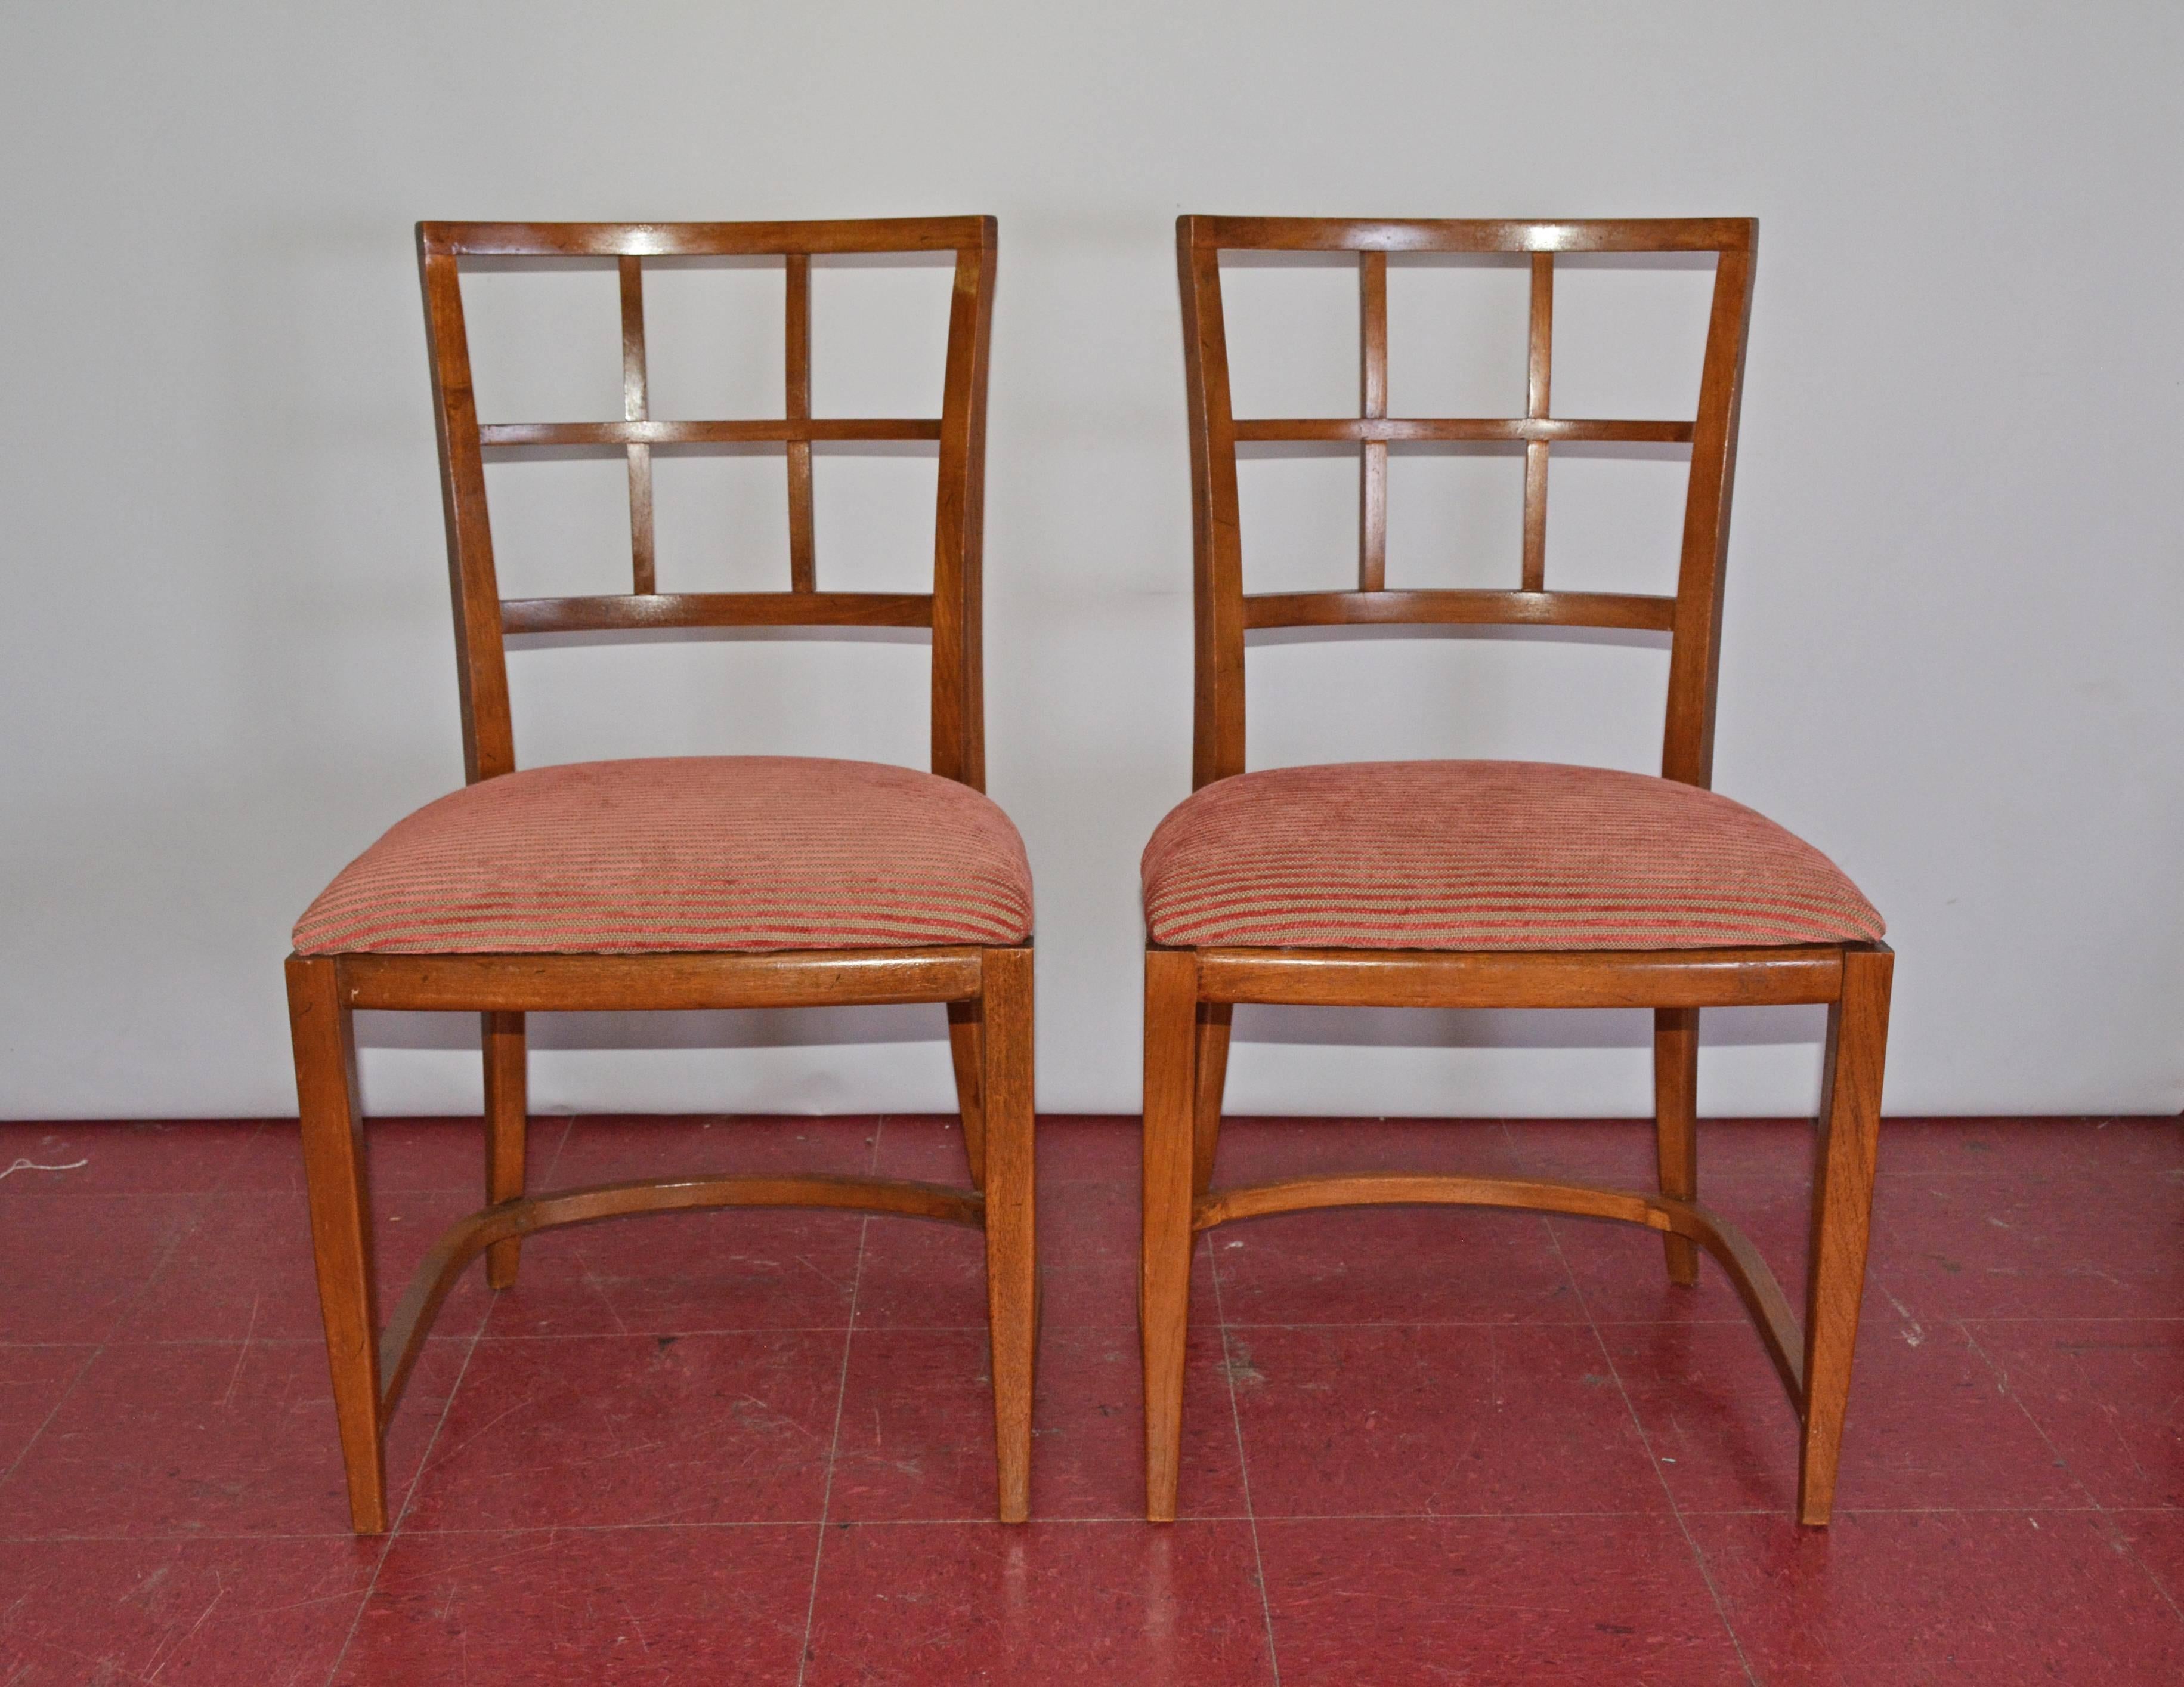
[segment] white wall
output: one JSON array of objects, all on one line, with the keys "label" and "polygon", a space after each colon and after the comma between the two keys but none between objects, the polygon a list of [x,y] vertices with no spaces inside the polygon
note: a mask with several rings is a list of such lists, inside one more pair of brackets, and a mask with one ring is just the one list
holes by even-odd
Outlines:
[{"label": "white wall", "polygon": [[[416,217],[722,218],[991,211],[1001,222],[987,540],[990,787],[1025,831],[1039,882],[1041,1102],[1052,1109],[1130,1109],[1138,1097],[1136,853],[1189,781],[1189,507],[1172,221],[1178,211],[1418,215],[1757,214],[1763,226],[1729,595],[1717,783],[1828,849],[1883,908],[1901,957],[1887,1100],[1893,1111],[2176,1110],[2184,1101],[2184,618],[2176,102],[2184,14],[2171,5],[1107,4],[13,8],[0,25],[0,545],[7,575],[0,623],[0,1116],[273,1114],[293,1108],[278,965],[293,915],[384,824],[461,779],[440,523],[410,226]],[[1456,638],[1254,646],[1254,761],[1481,751],[1652,763],[1663,663],[1652,648]],[[516,655],[519,751],[527,762],[699,747],[922,757],[922,647],[805,639]],[[1631,1016],[1281,1015],[1241,1021],[1232,1103],[1241,1109],[1510,1114],[1645,1111],[1644,1021]],[[947,1104],[937,1010],[541,1024],[534,1093],[549,1109],[885,1109]],[[1514,578],[1516,530],[1493,462],[1404,468],[1393,521],[1399,578]],[[1396,383],[1513,379],[1521,342],[1462,371],[1507,311],[1493,274],[1445,270],[1400,280]],[[764,577],[781,531],[767,464],[688,472],[667,578]],[[1817,1013],[1710,1015],[1702,1102],[1712,1111],[1791,1112],[1811,1101]],[[560,465],[496,472],[549,512],[506,529],[526,568],[607,585],[624,566],[612,484]],[[767,379],[771,276],[677,276],[655,294],[720,393]],[[1346,277],[1279,265],[1240,277],[1267,338],[1291,338],[1284,377],[1348,388]],[[1348,469],[1252,464],[1268,574],[1346,566]],[[471,1021],[368,1022],[370,1103],[388,1111],[476,1105]],[[894,567],[879,538],[924,462],[822,461],[822,577]],[[917,269],[824,277],[817,325],[823,381],[865,301],[892,333],[933,277]],[[1673,316],[1692,277],[1670,268],[1572,280],[1635,289],[1583,338],[1570,316],[1557,391],[1629,310]],[[612,371],[611,316],[577,282],[564,299],[573,380]],[[1557,490],[1630,496],[1638,532],[1672,468],[1573,465]],[[1607,504],[1557,519],[1551,578],[1605,568]],[[877,373],[909,383],[932,344],[909,332]]]}]

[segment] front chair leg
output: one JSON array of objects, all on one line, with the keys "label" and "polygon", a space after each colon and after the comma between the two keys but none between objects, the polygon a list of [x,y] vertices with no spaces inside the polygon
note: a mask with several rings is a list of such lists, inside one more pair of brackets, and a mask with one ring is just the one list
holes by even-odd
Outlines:
[{"label": "front chair leg", "polygon": [[986,949],[983,960],[983,1065],[984,1212],[1000,1520],[1021,1523],[1028,1519],[1038,1311],[1034,1194],[1034,982],[1031,949]]},{"label": "front chair leg", "polygon": [[369,1181],[356,1081],[352,1010],[342,998],[336,961],[291,956],[286,965],[312,1238],[353,1527],[359,1533],[384,1533],[388,1524],[370,1215]]},{"label": "front chair leg", "polygon": [[[488,1200],[491,1204],[521,1198],[525,1192],[527,1116],[526,1019],[522,1013],[488,1012],[482,1015],[483,1057]],[[487,1253],[487,1277],[489,1287],[501,1290],[516,1281],[521,1239],[512,1238],[490,1246]]]},{"label": "front chair leg", "polygon": [[[1688,1201],[1696,1195],[1696,1075],[1700,1014],[1696,1008],[1656,1009],[1653,1055],[1658,1186],[1662,1194]],[[1689,1237],[1664,1232],[1663,1242],[1669,1276],[1673,1283],[1692,1287],[1698,1280],[1698,1248]]]},{"label": "front chair leg", "polygon": [[1830,1007],[1816,1154],[1808,1291],[1798,1510],[1801,1522],[1824,1527],[1830,1517],[1861,1304],[1869,1230],[1892,972],[1893,954],[1884,946],[1845,952],[1842,997]]},{"label": "front chair leg", "polygon": [[1194,952],[1150,949],[1145,958],[1142,1262],[1140,1281],[1140,1315],[1145,1414],[1146,1516],[1150,1522],[1172,1522],[1176,1514],[1193,1233],[1192,1222],[1199,1025],[1197,1013],[1198,965]]}]

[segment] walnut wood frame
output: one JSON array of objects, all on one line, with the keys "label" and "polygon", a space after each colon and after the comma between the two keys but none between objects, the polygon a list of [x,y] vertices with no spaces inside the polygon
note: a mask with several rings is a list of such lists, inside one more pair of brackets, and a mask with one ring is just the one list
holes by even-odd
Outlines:
[{"label": "walnut wood frame", "polygon": [[[466,774],[472,784],[515,767],[505,668],[505,634],[536,631],[801,624],[924,626],[933,630],[932,771],[983,790],[980,550],[987,365],[996,233],[993,218],[759,224],[419,225],[418,233],[454,609]],[[353,1522],[358,1533],[382,1533],[390,1523],[384,1453],[387,1428],[441,1303],[470,1262],[482,1253],[493,1288],[515,1282],[523,1236],[632,1214],[732,1206],[833,1208],[967,1225],[986,1234],[1000,1517],[1027,1518],[1037,1303],[1034,1208],[1032,952],[1028,944],[998,948],[947,947],[763,953],[291,955],[287,973],[314,1248]],[[536,1011],[711,1009],[898,1003],[944,1003],[971,1176],[969,1189],[872,1177],[711,1176],[660,1179],[526,1195],[526,1014]],[[485,1081],[487,1206],[450,1226],[431,1249],[383,1332],[376,1304],[370,1205],[352,1025],[358,1008],[480,1013]],[[626,420],[612,423],[479,424],[458,282],[461,258],[485,254],[615,258],[621,278]],[[788,417],[775,421],[657,422],[648,418],[641,261],[649,255],[786,254]],[[906,421],[838,421],[811,416],[809,262],[815,254],[952,250],[956,258],[940,417]],[[483,450],[577,444],[621,450],[628,458],[633,589],[628,595],[508,601],[498,594],[485,496]],[[649,451],[653,444],[692,439],[779,440],[788,444],[792,581],[780,594],[661,595],[654,588]],[[933,590],[927,595],[821,592],[816,584],[810,463],[811,442],[847,438],[939,440]]]},{"label": "walnut wood frame", "polygon": [[[1245,770],[1244,658],[1247,629],[1299,625],[1511,623],[1655,628],[1672,639],[1662,774],[1702,788],[1710,783],[1725,548],[1757,226],[1751,221],[1391,221],[1183,216],[1178,228],[1192,455],[1195,559],[1195,788]],[[1197,1232],[1241,1219],[1324,1207],[1408,1204],[1504,1207],[1613,1220],[1661,1232],[1671,1282],[1696,1284],[1701,1249],[1722,1265],[1752,1318],[1801,1424],[1798,1519],[1824,1526],[1830,1514],[1866,1258],[1893,955],[1880,943],[1696,951],[1505,952],[1147,947],[1145,982],[1144,1219],[1140,1314],[1145,1382],[1147,1517],[1166,1522],[1176,1515],[1190,1260]],[[1658,1193],[1528,1180],[1393,1175],[1320,1176],[1228,1189],[1212,1187],[1233,1008],[1240,1003],[1453,1008],[1643,1007],[1653,1010]],[[1696,1078],[1701,1008],[1763,1003],[1826,1004],[1828,1027],[1816,1146],[1807,1304],[1802,1329],[1774,1275],[1743,1236],[1696,1200]],[[1713,251],[1717,261],[1696,417],[1690,420],[1560,420],[1549,413],[1555,253]],[[1505,253],[1529,257],[1531,284],[1525,417],[1401,420],[1387,416],[1387,254],[1410,251]],[[1233,415],[1217,254],[1224,249],[1357,252],[1361,272],[1361,415],[1359,419],[1239,420]],[[1547,457],[1561,440],[1689,442],[1691,454],[1678,587],[1674,596],[1556,592],[1546,587]],[[1520,587],[1513,591],[1390,591],[1385,583],[1385,452],[1395,440],[1520,440],[1526,449]],[[1355,440],[1362,455],[1358,589],[1250,596],[1243,590],[1235,447],[1240,441]]]}]

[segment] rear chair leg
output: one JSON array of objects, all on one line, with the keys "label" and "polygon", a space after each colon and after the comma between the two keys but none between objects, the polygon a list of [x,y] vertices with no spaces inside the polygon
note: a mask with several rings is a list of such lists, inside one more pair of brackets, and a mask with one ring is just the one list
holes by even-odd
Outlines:
[{"label": "rear chair leg", "polygon": [[1195,952],[1152,949],[1146,952],[1145,1043],[1142,1263],[1139,1285],[1145,1416],[1146,1514],[1149,1522],[1172,1522],[1176,1513],[1193,1232],[1191,1224],[1199,1099],[1203,1092],[1195,1070],[1201,1036],[1197,1010],[1198,966]]},{"label": "rear chair leg", "polygon": [[1825,1526],[1830,1516],[1863,1292],[1869,1238],[1892,970],[1892,952],[1880,947],[1845,952],[1842,999],[1830,1007],[1815,1164],[1804,1365],[1805,1388],[1798,1494],[1798,1517],[1805,1525]]},{"label": "rear chair leg", "polygon": [[951,1053],[965,1146],[973,1187],[983,1190],[985,1177],[985,1138],[983,1076],[983,1055],[982,1006],[977,1000],[947,1003]]},{"label": "rear chair leg", "polygon": [[1203,1195],[1210,1190],[1217,1146],[1234,1008],[1231,1003],[1202,1003],[1196,1008],[1196,1062],[1192,1187],[1194,1195]]},{"label": "rear chair leg", "polygon": [[[1696,1198],[1696,1094],[1699,1022],[1698,1008],[1660,1008],[1655,1011],[1654,1073],[1658,1184],[1662,1194],[1688,1201]],[[1674,1284],[1692,1287],[1698,1280],[1698,1248],[1688,1237],[1663,1233],[1668,1275]]]},{"label": "rear chair leg", "polygon": [[353,1528],[359,1533],[382,1533],[388,1525],[370,1230],[369,1184],[356,1080],[352,1011],[342,997],[336,960],[290,957],[287,974],[310,1223],[335,1403],[345,1466]]},{"label": "rear chair leg", "polygon": [[[521,1198],[525,1192],[527,1120],[526,1019],[522,1013],[488,1012],[482,1015],[486,1127],[486,1181],[489,1204]],[[504,1289],[516,1282],[521,1239],[510,1238],[487,1249],[487,1279],[491,1288]]]},{"label": "rear chair leg", "polygon": [[1021,1523],[1028,1519],[1038,1309],[1034,1208],[1034,956],[1030,948],[988,949],[983,952],[982,1063],[984,1210],[1000,1520]]}]

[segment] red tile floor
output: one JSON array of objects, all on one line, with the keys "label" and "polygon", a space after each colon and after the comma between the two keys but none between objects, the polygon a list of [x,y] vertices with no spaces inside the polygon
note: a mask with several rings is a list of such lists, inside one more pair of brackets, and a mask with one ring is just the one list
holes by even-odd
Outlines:
[{"label": "red tile floor", "polygon": [[[1443,1209],[1302,1215],[1217,1232],[1199,1276],[1182,1522],[1141,1523],[1134,1290],[1135,1135],[1123,1121],[1051,1119],[1040,1132],[1045,1305],[1032,1526],[994,1524],[978,1237],[911,1221],[776,1213],[675,1215],[533,1239],[518,1287],[493,1299],[474,1276],[450,1301],[398,1420],[389,1455],[401,1521],[385,1540],[349,1536],[310,1273],[293,1125],[0,1126],[0,1163],[89,1164],[0,1181],[0,1687],[70,1682],[2180,1682],[2184,1661],[2184,1125],[2176,1120],[1892,1121],[1836,1527],[1794,1528],[1791,1418],[1720,1277],[1674,1291],[1651,1235],[1580,1221]],[[581,1120],[534,1126],[535,1187],[705,1167],[776,1165],[957,1177],[959,1138],[938,1120]],[[1235,1121],[1222,1148],[1224,1181],[1339,1165],[1523,1170],[1643,1183],[1649,1138],[1630,1123],[1351,1123]],[[387,1121],[371,1133],[389,1283],[476,1194],[481,1147],[474,1122]],[[1709,1198],[1746,1225],[1797,1293],[1806,1136],[1796,1126],[1712,1125],[1702,1148]]]}]

